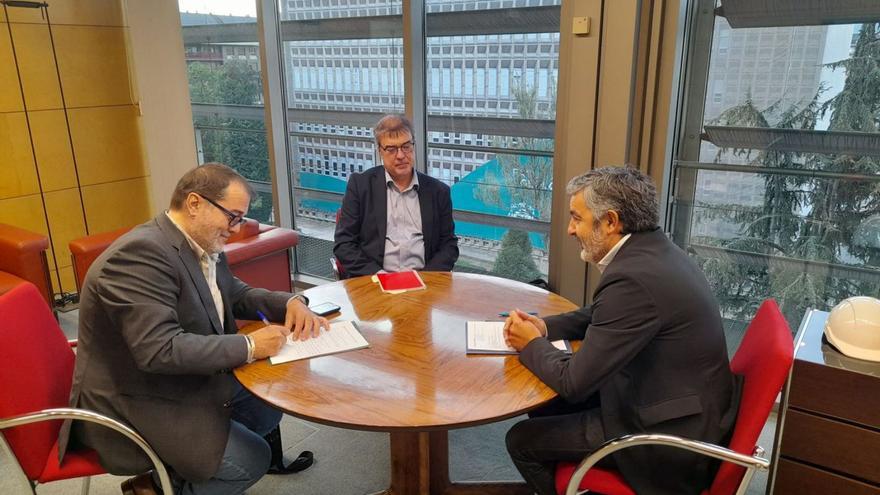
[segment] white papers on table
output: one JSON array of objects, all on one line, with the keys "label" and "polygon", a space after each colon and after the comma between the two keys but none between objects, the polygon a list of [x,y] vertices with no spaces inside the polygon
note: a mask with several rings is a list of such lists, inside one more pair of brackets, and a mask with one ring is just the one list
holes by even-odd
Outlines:
[{"label": "white papers on table", "polygon": [[[503,333],[504,321],[468,321],[466,324],[467,341],[466,352],[470,354],[515,354],[518,352],[512,347],[508,346],[505,342]],[[556,340],[550,342],[554,347],[567,353],[571,353],[572,349],[570,343],[565,340]]]},{"label": "white papers on table", "polygon": [[272,365],[288,362],[369,347],[368,343],[361,334],[352,321],[335,321],[330,324],[330,331],[322,330],[318,337],[313,337],[307,340],[288,341],[277,355],[269,358]]},{"label": "white papers on table", "polygon": [[470,353],[496,353],[515,354],[517,351],[512,347],[508,346],[505,342],[503,334],[504,321],[467,321],[467,351]]}]

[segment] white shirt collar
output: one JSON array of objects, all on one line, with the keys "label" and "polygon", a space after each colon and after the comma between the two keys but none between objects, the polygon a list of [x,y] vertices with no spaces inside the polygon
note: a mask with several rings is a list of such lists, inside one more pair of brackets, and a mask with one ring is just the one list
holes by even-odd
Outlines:
[{"label": "white shirt collar", "polygon": [[631,234],[627,234],[621,238],[608,252],[597,264],[597,268],[601,274],[613,260],[617,253],[624,244],[631,236]]},{"label": "white shirt collar", "polygon": [[[405,192],[411,189],[418,189],[419,185],[418,176],[414,169],[412,173],[412,178],[410,183],[405,189],[399,192]],[[384,172],[387,185],[394,185],[395,189],[397,187],[395,182],[386,169]]]}]

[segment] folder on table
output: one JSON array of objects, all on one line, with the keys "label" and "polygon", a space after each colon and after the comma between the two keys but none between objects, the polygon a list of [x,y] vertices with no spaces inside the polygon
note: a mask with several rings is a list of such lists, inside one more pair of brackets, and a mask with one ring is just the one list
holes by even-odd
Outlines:
[{"label": "folder on table", "polygon": [[405,272],[387,273],[378,273],[372,276],[372,280],[378,284],[383,292],[387,293],[394,294],[415,290],[425,289],[426,286],[417,271],[406,271]]}]

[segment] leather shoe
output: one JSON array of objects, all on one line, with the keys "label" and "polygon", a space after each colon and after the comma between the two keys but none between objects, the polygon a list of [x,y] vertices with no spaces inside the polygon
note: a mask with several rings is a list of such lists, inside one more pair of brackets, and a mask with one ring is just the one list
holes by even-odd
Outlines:
[{"label": "leather shoe", "polygon": [[123,495],[158,495],[162,493],[154,483],[152,476],[152,472],[149,472],[133,477],[121,483],[121,488]]}]

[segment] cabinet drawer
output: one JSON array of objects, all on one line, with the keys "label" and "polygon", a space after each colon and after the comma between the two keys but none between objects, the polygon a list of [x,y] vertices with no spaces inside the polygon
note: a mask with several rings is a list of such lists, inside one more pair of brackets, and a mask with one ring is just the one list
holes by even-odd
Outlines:
[{"label": "cabinet drawer", "polygon": [[788,399],[790,406],[808,410],[858,423],[874,429],[880,429],[880,381],[877,377],[795,359]]},{"label": "cabinet drawer", "polygon": [[880,495],[880,487],[874,486],[786,459],[779,459],[774,486],[774,494],[821,495],[837,494],[858,495]]},{"label": "cabinet drawer", "polygon": [[789,409],[785,414],[780,452],[782,456],[850,475],[874,483],[880,484],[880,433],[795,410]]}]

